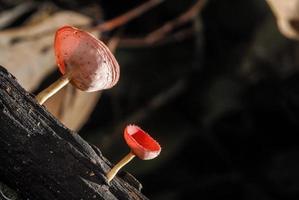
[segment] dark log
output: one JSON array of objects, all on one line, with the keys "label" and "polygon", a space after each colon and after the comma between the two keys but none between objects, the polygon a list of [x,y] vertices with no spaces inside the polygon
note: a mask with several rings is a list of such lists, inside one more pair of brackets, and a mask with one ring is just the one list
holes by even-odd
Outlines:
[{"label": "dark log", "polygon": [[71,199],[147,199],[140,191],[142,186],[132,175],[122,171],[109,185],[105,176],[111,165],[107,159],[103,156],[98,148],[90,145],[74,132],[68,129],[58,121],[42,106],[37,103],[31,94],[25,91],[17,82],[13,76],[0,66],[0,180],[17,191],[22,198],[32,200],[39,199],[60,199],[62,200]]}]

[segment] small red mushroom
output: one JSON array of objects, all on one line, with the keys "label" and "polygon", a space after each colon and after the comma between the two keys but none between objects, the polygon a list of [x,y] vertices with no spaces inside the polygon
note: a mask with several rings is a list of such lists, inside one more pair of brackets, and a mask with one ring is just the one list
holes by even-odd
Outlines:
[{"label": "small red mushroom", "polygon": [[139,127],[135,125],[129,125],[125,128],[124,133],[124,137],[126,142],[131,150],[129,154],[128,154],[111,169],[107,174],[107,179],[109,183],[122,167],[126,165],[129,162],[136,156],[143,160],[147,160],[152,159],[156,157],[160,154],[161,150],[159,143],[154,140],[149,134],[144,131]]},{"label": "small red mushroom", "polygon": [[118,63],[113,55],[105,44],[89,33],[70,26],[63,26],[57,30],[55,35],[54,46],[56,61],[60,71],[63,75],[62,77],[36,96],[37,101],[41,104],[70,82],[77,88],[83,91],[90,92],[112,88],[118,81],[120,72]]}]

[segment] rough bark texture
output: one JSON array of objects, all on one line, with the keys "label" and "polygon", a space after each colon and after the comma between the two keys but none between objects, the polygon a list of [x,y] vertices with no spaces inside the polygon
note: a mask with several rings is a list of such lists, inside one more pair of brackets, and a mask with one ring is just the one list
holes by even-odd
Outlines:
[{"label": "rough bark texture", "polygon": [[122,172],[108,185],[105,175],[110,168],[110,163],[101,153],[96,147],[90,145],[86,142],[77,134],[68,129],[58,121],[45,109],[36,102],[35,99],[18,84],[13,76],[0,66],[0,180],[16,190],[23,198],[32,200],[37,199],[100,199],[148,199],[140,193],[141,186],[139,182],[128,173]]}]

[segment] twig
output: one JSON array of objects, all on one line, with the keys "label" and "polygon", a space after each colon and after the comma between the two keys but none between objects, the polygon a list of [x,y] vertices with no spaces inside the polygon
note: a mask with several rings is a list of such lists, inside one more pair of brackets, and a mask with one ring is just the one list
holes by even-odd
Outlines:
[{"label": "twig", "polygon": [[194,19],[197,15],[203,8],[207,1],[208,0],[198,0],[194,5],[185,12],[176,18],[170,21],[166,22],[163,26],[148,34],[145,39],[147,42],[151,44],[155,42],[156,41],[158,41],[173,30],[178,27]]},{"label": "twig", "polygon": [[131,20],[141,15],[147,11],[163,2],[165,0],[150,0],[143,4],[119,16],[101,24],[93,28],[94,29],[101,31],[101,32],[110,31],[120,26],[125,24]]},{"label": "twig", "polygon": [[[143,4],[117,17],[107,21],[97,26],[90,27],[90,25],[84,25],[78,26],[78,27],[90,32],[94,31],[99,32],[111,31],[116,28],[121,26],[138,17],[161,3],[165,1],[163,0],[150,0]],[[23,40],[31,40],[39,38],[49,34],[54,34],[52,33],[56,31],[56,29],[50,29],[33,36],[28,36],[20,38]]]},{"label": "twig", "polygon": [[158,44],[175,42],[180,41],[181,41],[194,35],[195,34],[195,30],[193,26],[192,27],[180,30],[181,31],[178,31],[171,35],[167,37],[159,43]]},{"label": "twig", "polygon": [[140,47],[155,46],[164,44],[168,43],[181,41],[194,35],[195,31],[194,26],[191,26],[193,27],[183,29],[176,32],[165,37],[160,38],[160,40],[148,42],[145,38],[121,38],[120,45],[122,47],[130,47],[128,48],[136,47]]},{"label": "twig", "polygon": [[157,29],[148,34],[144,37],[138,38],[125,38],[121,39],[121,45],[123,46],[130,47],[153,46],[151,45],[163,44],[168,42],[181,40],[193,34],[194,34],[194,26],[175,32],[174,34],[168,35],[170,33],[176,28],[193,20],[203,8],[207,1],[208,0],[199,0],[185,12],[183,13],[179,16],[174,19],[167,22],[163,25]]}]

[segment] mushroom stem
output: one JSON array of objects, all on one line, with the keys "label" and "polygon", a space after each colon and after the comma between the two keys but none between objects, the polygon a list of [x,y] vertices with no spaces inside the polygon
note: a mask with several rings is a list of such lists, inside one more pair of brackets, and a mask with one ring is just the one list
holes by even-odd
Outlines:
[{"label": "mushroom stem", "polygon": [[36,101],[37,99],[38,103],[42,105],[46,100],[52,96],[62,88],[70,82],[70,75],[66,73],[56,81],[53,83],[48,87],[42,91],[36,96]]},{"label": "mushroom stem", "polygon": [[108,183],[112,180],[121,168],[123,167],[135,157],[135,155],[131,152],[128,154],[121,160],[108,172],[106,176],[107,176]]}]

